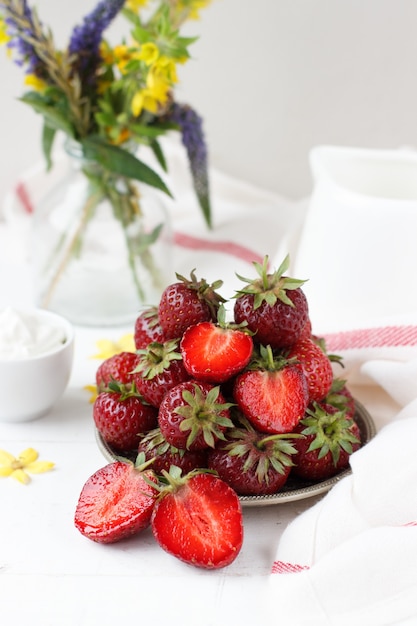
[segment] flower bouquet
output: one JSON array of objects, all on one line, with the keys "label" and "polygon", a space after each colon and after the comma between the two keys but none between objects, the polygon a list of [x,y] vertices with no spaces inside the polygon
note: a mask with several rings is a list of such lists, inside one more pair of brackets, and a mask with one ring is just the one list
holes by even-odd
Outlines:
[{"label": "flower bouquet", "polygon": [[[163,172],[168,169],[160,139],[170,131],[179,131],[187,154],[194,189],[206,224],[211,228],[211,217],[206,149],[201,119],[191,107],[175,101],[173,92],[177,81],[177,66],[189,60],[188,48],[196,39],[180,35],[180,30],[185,21],[195,18],[209,0],[103,0],[73,29],[66,50],[56,49],[51,31],[42,24],[35,9],[25,0],[0,0],[0,42],[5,43],[13,59],[25,69],[25,80],[28,90],[20,99],[43,117],[42,146],[48,170],[53,166],[53,148],[56,135],[64,133],[66,150],[75,163],[76,176],[82,179],[82,185],[73,183],[69,191],[60,186],[60,200],[50,198],[48,212],[55,215],[44,220],[41,209],[35,211],[34,223],[42,224],[43,240],[38,249],[42,258],[39,271],[39,305],[55,309],[78,323],[106,323],[106,314],[110,323],[129,321],[141,305],[152,303],[164,286],[157,246],[169,237],[168,216],[164,214],[149,226],[144,215],[144,188],[157,190],[156,195],[171,194],[168,186],[156,171],[139,158],[143,145],[150,149]],[[92,230],[100,228],[93,223],[104,212],[113,219],[114,226],[107,225],[106,238],[99,243],[108,253],[117,238],[124,243],[117,248],[119,259],[112,269],[117,269],[123,255],[130,278],[123,284],[120,267],[112,277],[99,281],[90,268],[106,265],[96,257],[91,265],[77,263],[95,247],[86,245]],[[113,46],[103,35],[111,23],[119,16],[129,24],[129,38]],[[99,313],[72,313],[71,308],[88,300],[91,309],[95,285],[98,291],[107,290],[109,298],[97,304]],[[119,295],[113,296],[111,290],[116,283],[120,286]],[[121,314],[111,312],[117,301]],[[87,283],[84,292],[80,286],[83,279]],[[51,223],[56,230],[52,236]]]}]

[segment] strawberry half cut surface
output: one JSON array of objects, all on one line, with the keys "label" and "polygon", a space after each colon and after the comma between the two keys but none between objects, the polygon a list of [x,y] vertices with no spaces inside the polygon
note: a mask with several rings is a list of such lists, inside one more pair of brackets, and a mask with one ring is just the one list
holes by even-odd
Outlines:
[{"label": "strawberry half cut surface", "polygon": [[76,508],[74,520],[75,525],[82,535],[96,542],[103,543],[114,543],[135,534],[149,526],[153,509],[158,492],[148,483],[157,482],[152,471],[144,469],[146,464],[141,465],[142,458],[138,456],[139,460],[137,466],[129,462],[116,461],[105,466],[94,473],[86,482],[82,489]]},{"label": "strawberry half cut surface", "polygon": [[197,379],[213,383],[222,383],[245,368],[251,358],[253,347],[252,336],[236,325],[226,323],[224,317],[224,307],[220,307],[218,323],[210,322],[204,322],[191,326],[185,331],[180,344],[180,348],[185,368],[191,376]]},{"label": "strawberry half cut surface", "polygon": [[253,426],[258,430],[265,433],[278,434],[291,432],[303,417],[308,404],[308,388],[305,376],[298,366],[285,359],[274,357],[270,346],[265,347],[260,346],[260,357],[252,360],[248,370],[237,375],[234,382],[233,393],[234,398],[239,408]]},{"label": "strawberry half cut surface", "polygon": [[218,569],[231,564],[239,554],[243,543],[243,517],[240,501],[235,491],[218,477],[210,473],[192,472],[182,477],[179,469],[173,465],[169,474],[164,474],[168,484],[165,492],[161,492],[152,514],[151,527],[156,540],[165,551],[188,564],[207,569]]}]

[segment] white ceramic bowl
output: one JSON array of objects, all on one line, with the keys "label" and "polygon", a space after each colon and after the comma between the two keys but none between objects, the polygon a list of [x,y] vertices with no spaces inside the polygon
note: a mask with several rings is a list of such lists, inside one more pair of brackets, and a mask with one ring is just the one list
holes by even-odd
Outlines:
[{"label": "white ceramic bowl", "polygon": [[62,330],[62,342],[44,352],[37,355],[13,358],[0,358],[0,422],[23,422],[37,419],[48,412],[62,395],[68,384],[72,369],[74,349],[74,330],[71,324],[64,318],[54,313],[44,310],[36,309],[24,314],[36,317],[43,324]]}]

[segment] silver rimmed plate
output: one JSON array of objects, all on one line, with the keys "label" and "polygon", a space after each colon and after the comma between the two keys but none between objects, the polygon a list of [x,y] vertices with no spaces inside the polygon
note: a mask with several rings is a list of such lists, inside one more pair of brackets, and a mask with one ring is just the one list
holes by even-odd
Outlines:
[{"label": "silver rimmed plate", "polygon": [[[254,496],[240,496],[241,505],[247,507],[252,506],[259,507],[286,503],[313,497],[327,492],[338,482],[343,478],[352,472],[349,468],[329,479],[318,482],[310,482],[301,480],[295,477],[290,476],[287,482],[280,491],[272,495]],[[361,438],[361,447],[369,442],[376,434],[376,430],[375,425],[369,413],[361,403],[355,400],[355,419],[360,430]],[[104,440],[96,428],[95,433],[98,446],[104,457],[110,462],[120,458]]]}]

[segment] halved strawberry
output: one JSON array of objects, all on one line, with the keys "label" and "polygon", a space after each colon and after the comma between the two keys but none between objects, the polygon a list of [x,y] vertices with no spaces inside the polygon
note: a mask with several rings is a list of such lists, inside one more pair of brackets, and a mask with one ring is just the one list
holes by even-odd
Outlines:
[{"label": "halved strawberry", "polygon": [[256,429],[266,433],[277,434],[291,432],[303,417],[308,404],[308,391],[306,379],[303,372],[292,362],[282,358],[275,358],[270,347],[260,346],[260,359],[253,359],[247,370],[236,376],[233,389],[233,395],[238,407]]},{"label": "halved strawberry", "polygon": [[138,456],[136,465],[129,462],[116,461],[105,466],[94,473],[85,483],[80,494],[75,513],[74,520],[75,525],[81,534],[94,541],[101,543],[113,543],[137,533],[149,526],[158,491],[150,483],[157,483],[154,473],[143,464],[143,457]]},{"label": "halved strawberry", "polygon": [[240,501],[235,491],[221,479],[211,473],[192,472],[182,477],[178,469],[173,466],[170,473],[164,473],[168,485],[156,503],[152,514],[151,525],[155,539],[165,551],[188,564],[207,569],[218,569],[231,564],[239,554],[243,543],[243,517]]},{"label": "halved strawberry", "polygon": [[227,323],[225,319],[225,309],[221,305],[217,323],[211,322],[203,322],[189,327],[185,332],[181,340],[180,349],[185,368],[194,379],[215,383],[222,383],[244,369],[250,360],[253,348],[253,342],[249,333],[241,326],[231,323]]}]

